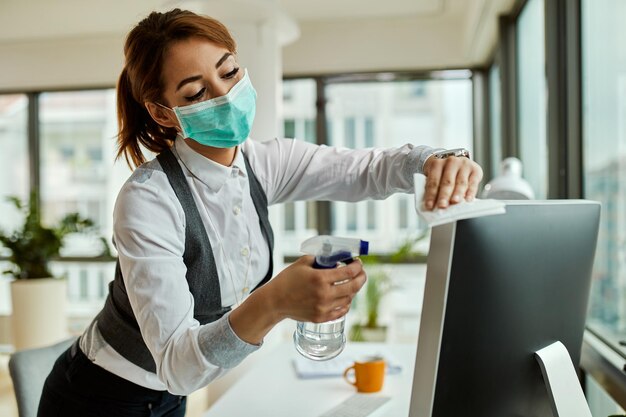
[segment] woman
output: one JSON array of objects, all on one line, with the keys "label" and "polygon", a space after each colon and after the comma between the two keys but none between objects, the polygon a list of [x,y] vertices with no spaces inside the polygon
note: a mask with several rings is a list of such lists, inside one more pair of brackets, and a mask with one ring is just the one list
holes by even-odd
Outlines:
[{"label": "woman", "polygon": [[[118,267],[104,308],[73,347],[59,357],[44,387],[38,416],[184,416],[185,396],[223,374],[260,347],[266,334],[284,318],[322,323],[346,315],[352,299],[367,279],[359,261],[332,271],[313,269],[311,256],[304,256],[271,279],[273,236],[267,217],[267,205],[292,200],[319,199],[355,201],[370,198],[383,198],[396,191],[411,192],[413,172],[423,172],[428,175],[426,205],[431,208],[474,198],[483,172],[469,158],[428,158],[435,152],[428,147],[407,145],[397,149],[351,150],[313,145],[293,140],[253,141],[248,138],[255,111],[256,94],[246,71],[237,63],[235,42],[225,27],[216,20],[177,9],[166,13],[152,13],[130,32],[124,49],[126,62],[118,83],[119,156],[138,167],[120,191],[114,211],[114,239],[119,255]],[[160,155],[146,163],[141,146]]]}]

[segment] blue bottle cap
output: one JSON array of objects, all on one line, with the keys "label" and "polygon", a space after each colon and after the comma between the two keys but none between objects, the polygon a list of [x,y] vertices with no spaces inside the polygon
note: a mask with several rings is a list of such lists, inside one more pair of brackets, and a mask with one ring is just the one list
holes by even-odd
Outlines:
[{"label": "blue bottle cap", "polygon": [[369,243],[370,242],[361,240],[360,243],[360,255],[367,255],[369,251]]}]

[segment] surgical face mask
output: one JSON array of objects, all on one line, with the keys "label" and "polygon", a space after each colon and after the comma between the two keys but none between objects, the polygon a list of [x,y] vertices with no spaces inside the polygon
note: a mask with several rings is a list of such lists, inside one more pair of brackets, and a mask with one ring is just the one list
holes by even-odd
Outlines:
[{"label": "surgical face mask", "polygon": [[226,95],[190,105],[171,108],[161,105],[161,106],[173,111],[177,118],[185,138],[190,138],[203,145],[220,148],[232,148],[244,142],[249,135],[255,114],[256,106],[256,93],[249,79],[247,69],[241,80],[236,83]]}]

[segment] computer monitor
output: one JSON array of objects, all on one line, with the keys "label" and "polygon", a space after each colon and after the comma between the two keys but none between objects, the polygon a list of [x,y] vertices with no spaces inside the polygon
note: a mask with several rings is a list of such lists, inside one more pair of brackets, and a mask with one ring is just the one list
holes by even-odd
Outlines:
[{"label": "computer monitor", "polygon": [[[507,202],[505,214],[463,220],[434,227],[432,231],[409,417],[534,417],[553,416],[553,406],[550,391],[574,405],[574,396],[557,392],[576,386],[584,403],[584,397],[572,363],[579,364],[600,215],[600,205],[594,202],[571,200]],[[536,353],[558,341],[563,343],[570,355],[568,381],[558,381],[559,375],[546,383]]]}]

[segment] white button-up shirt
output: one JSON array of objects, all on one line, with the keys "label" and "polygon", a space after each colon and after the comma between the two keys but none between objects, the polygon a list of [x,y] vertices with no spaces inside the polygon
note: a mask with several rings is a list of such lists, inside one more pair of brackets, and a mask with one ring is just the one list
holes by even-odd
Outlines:
[{"label": "white button-up shirt", "polygon": [[[144,370],[121,356],[103,339],[94,320],[81,338],[80,348],[96,365],[144,387],[184,395],[199,389],[234,366],[259,347],[240,340],[230,326],[227,315],[215,322],[202,325],[193,317],[194,301],[185,278],[186,268],[182,257],[185,245],[185,216],[181,205],[157,161],[153,160],[136,169],[119,193],[114,210],[114,238],[127,293],[144,340],[156,363],[156,374]],[[406,145],[391,149],[350,149],[319,146],[291,139],[277,139],[265,142],[247,141],[238,149],[232,165],[228,167],[215,163],[192,150],[182,138],[178,138],[173,149],[186,177],[211,244],[219,278],[223,306],[236,306],[264,278],[269,266],[269,249],[260,229],[258,216],[250,195],[248,174],[240,149],[246,154],[270,204],[299,200],[359,201],[367,198],[382,199],[396,192],[412,192],[412,174],[422,171],[425,160],[433,152],[430,147]]]}]

